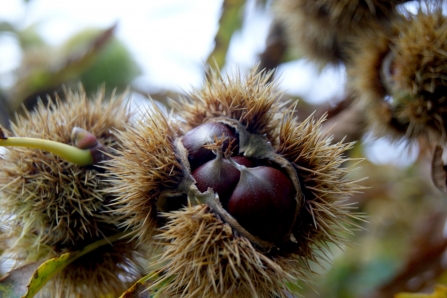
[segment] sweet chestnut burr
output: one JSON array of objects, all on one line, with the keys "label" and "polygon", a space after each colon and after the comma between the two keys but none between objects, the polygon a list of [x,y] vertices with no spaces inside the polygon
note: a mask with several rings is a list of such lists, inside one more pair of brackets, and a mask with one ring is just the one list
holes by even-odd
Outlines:
[{"label": "sweet chestnut burr", "polygon": [[[6,259],[15,261],[13,269],[59,256],[65,253],[76,252],[88,245],[120,232],[118,226],[121,220],[112,205],[113,195],[105,190],[111,185],[102,175],[109,175],[100,166],[112,150],[117,147],[120,141],[113,132],[123,130],[130,121],[131,114],[124,106],[126,95],[114,96],[108,101],[104,89],[91,99],[81,88],[78,92],[66,91],[63,99],[58,96],[46,104],[40,101],[35,109],[17,117],[15,123],[11,123],[11,136],[35,138],[57,141],[65,145],[73,144],[78,148],[95,150],[98,162],[95,166],[82,166],[71,163],[59,156],[44,150],[22,147],[9,147],[0,156],[0,225],[2,229],[0,236],[0,247],[2,262]],[[39,292],[39,297],[62,297],[75,298],[89,296],[92,292],[96,296],[118,296],[141,276],[140,259],[142,255],[141,249],[136,247],[136,241],[121,239],[113,243],[102,246],[71,263],[54,276]]]},{"label": "sweet chestnut burr", "polygon": [[447,140],[447,125],[445,120],[447,116],[447,105],[445,99],[447,88],[445,78],[447,74],[446,68],[441,65],[447,64],[447,45],[446,41],[447,19],[443,10],[443,3],[434,1],[434,3],[422,2],[416,13],[410,13],[402,20],[394,20],[392,33],[377,30],[372,34],[359,36],[353,61],[347,68],[350,89],[364,105],[366,118],[370,125],[378,136],[388,136],[395,140],[406,139],[412,141],[419,141],[432,144],[444,144]]},{"label": "sweet chestnut burr", "polygon": [[[286,297],[290,289],[287,285],[310,281],[312,275],[308,261],[317,262],[328,242],[343,243],[343,232],[356,215],[351,213],[352,206],[345,203],[346,198],[361,187],[346,177],[350,169],[339,166],[347,160],[342,156],[353,144],[331,143],[331,139],[319,130],[324,118],[315,120],[311,117],[301,122],[295,118],[293,108],[281,101],[275,83],[270,82],[270,75],[255,70],[246,76],[225,76],[210,69],[204,87],[193,91],[188,96],[173,104],[178,116],[169,118],[154,108],[145,120],[119,136],[123,146],[109,163],[108,170],[117,174],[110,179],[114,186],[111,191],[118,196],[115,202],[126,219],[124,226],[135,231],[141,244],[149,247],[162,245],[161,252],[152,258],[158,261],[150,266],[157,268],[158,279],[149,287],[164,297]],[[176,204],[180,198],[187,198],[183,204]]]},{"label": "sweet chestnut burr", "polygon": [[392,25],[392,20],[401,20],[403,16],[399,14],[397,6],[408,0],[370,0],[366,1],[334,0],[306,1],[308,0],[276,0],[272,2],[278,20],[281,20],[291,49],[300,55],[308,58],[323,67],[329,64],[349,63],[351,51],[356,42],[355,38],[378,30],[383,31],[391,31]]}]

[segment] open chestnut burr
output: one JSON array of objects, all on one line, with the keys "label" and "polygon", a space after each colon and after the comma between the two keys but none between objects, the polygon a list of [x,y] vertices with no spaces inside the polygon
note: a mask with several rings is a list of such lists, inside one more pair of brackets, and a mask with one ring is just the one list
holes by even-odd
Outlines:
[{"label": "open chestnut burr", "polygon": [[[205,203],[228,224],[264,249],[269,251],[275,242],[287,242],[300,207],[303,200],[303,196],[296,172],[290,162],[275,153],[273,148],[267,140],[259,135],[249,133],[239,121],[229,118],[215,118],[194,128],[184,135],[177,144],[180,154],[188,154],[181,159],[191,161],[195,168],[191,173],[199,192],[203,193],[212,192],[215,196],[208,196]],[[231,151],[230,143],[234,145],[234,151]]]},{"label": "open chestnut burr", "polygon": [[239,75],[225,77],[220,73],[210,70],[203,88],[190,92],[188,97],[173,103],[174,111],[169,118],[155,107],[128,131],[118,133],[123,144],[108,166],[113,185],[111,192],[117,195],[116,204],[124,219],[124,226],[135,232],[141,245],[152,247],[150,258],[158,261],[152,265],[159,277],[149,288],[166,297],[287,297],[298,293],[288,286],[302,282],[313,283],[310,262],[318,262],[328,242],[339,244],[345,241],[343,235],[350,230],[352,219],[357,217],[345,200],[362,187],[348,178],[349,169],[340,165],[347,160],[343,155],[353,144],[331,143],[331,137],[322,133],[320,127],[325,118],[314,120],[312,116],[300,122],[295,118],[293,106],[281,101],[274,82],[269,81],[271,73],[253,72],[243,77]]}]

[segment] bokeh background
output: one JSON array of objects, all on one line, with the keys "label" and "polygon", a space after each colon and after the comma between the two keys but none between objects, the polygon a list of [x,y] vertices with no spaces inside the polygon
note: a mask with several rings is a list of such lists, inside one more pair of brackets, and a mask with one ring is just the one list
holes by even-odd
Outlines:
[{"label": "bokeh background", "polygon": [[431,156],[426,148],[404,142],[392,143],[386,138],[376,138],[351,114],[343,114],[351,102],[344,90],[346,80],[344,67],[327,67],[322,70],[287,47],[287,41],[279,40],[271,2],[264,0],[216,0],[112,1],[0,0],[0,124],[6,127],[23,108],[32,109],[37,100],[63,92],[63,88],[77,88],[80,81],[88,93],[96,92],[101,85],[108,91],[130,89],[133,109],[141,109],[150,97],[163,106],[194,88],[199,88],[205,76],[205,66],[208,62],[221,68],[223,72],[247,71],[259,62],[261,67],[275,68],[279,86],[284,92],[283,98],[298,101],[297,114],[303,120],[313,113],[318,117],[328,112],[328,120],[323,129],[334,136],[334,141],[339,141],[346,135],[346,140],[359,142],[349,154],[354,159],[364,159],[352,174],[352,178],[370,177],[362,183],[366,190],[349,199],[364,214],[367,221],[358,223],[359,229],[349,236],[350,244],[342,247],[329,246],[325,256],[329,261],[313,269],[318,273],[313,288],[303,285],[302,292],[304,297],[393,297],[394,293],[405,291],[421,291],[432,292],[435,284],[447,284],[447,235],[445,198],[432,184],[430,176]]}]

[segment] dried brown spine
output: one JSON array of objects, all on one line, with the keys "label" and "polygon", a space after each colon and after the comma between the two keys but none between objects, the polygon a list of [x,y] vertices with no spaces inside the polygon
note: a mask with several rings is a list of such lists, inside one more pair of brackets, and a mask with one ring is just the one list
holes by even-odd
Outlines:
[{"label": "dried brown spine", "polygon": [[175,111],[178,116],[184,120],[188,129],[195,127],[211,119],[221,117],[225,117],[237,120],[249,131],[253,133],[264,134],[269,138],[273,135],[279,121],[276,114],[284,103],[278,101],[280,94],[277,90],[276,82],[269,82],[274,73],[259,71],[255,68],[249,74],[244,77],[239,76],[225,76],[216,70],[208,69],[207,74],[207,79],[202,88],[191,91],[188,96],[177,102],[172,103]]},{"label": "dried brown spine", "polygon": [[181,181],[183,173],[185,170],[178,160],[174,145],[177,130],[175,124],[154,105],[153,109],[147,110],[135,124],[125,130],[116,133],[121,143],[120,148],[114,151],[114,158],[108,162],[106,167],[111,174],[108,178],[114,186],[107,190],[117,196],[111,205],[116,205],[116,212],[123,219],[122,226],[135,232],[137,239],[146,245],[150,244],[152,235],[160,225],[157,215],[157,205],[160,195],[166,190],[176,189]]}]

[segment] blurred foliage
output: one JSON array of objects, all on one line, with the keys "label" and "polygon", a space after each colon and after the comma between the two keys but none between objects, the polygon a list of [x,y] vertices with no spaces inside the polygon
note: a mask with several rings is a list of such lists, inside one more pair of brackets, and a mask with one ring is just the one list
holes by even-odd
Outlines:
[{"label": "blurred foliage", "polygon": [[19,31],[14,30],[10,30],[15,33],[18,40],[22,49],[28,50],[34,47],[38,48],[47,46],[46,45],[46,43],[37,31],[38,29],[38,24],[34,24],[32,25],[27,27]]},{"label": "blurred foliage", "polygon": [[[106,83],[106,87],[110,90],[116,88],[123,91],[141,72],[139,68],[132,58],[131,54],[122,42],[113,36],[107,41],[100,53],[93,62],[79,73],[79,78],[87,92],[95,92],[101,84]],[[102,34],[101,30],[97,29],[87,29],[78,33],[67,41],[63,46],[63,51],[67,53],[80,51],[84,48],[88,47],[88,43]]]},{"label": "blurred foliage", "polygon": [[[405,168],[389,165],[376,165],[367,160],[362,161],[360,168],[352,173],[353,178],[370,177],[363,184],[369,188],[363,193],[351,199],[367,217],[367,223],[360,223],[363,229],[350,236],[350,242],[342,251],[337,248],[331,248],[333,263],[327,267],[316,281],[317,286],[315,289],[303,286],[303,297],[328,297],[347,298],[366,297],[370,298],[387,297],[393,297],[394,293],[411,290],[409,283],[431,272],[431,279],[421,282],[418,286],[414,285],[412,291],[425,290],[431,291],[436,283],[443,283],[441,275],[435,272],[437,263],[430,264],[426,253],[430,252],[430,257],[435,257],[435,253],[431,249],[438,243],[428,243],[427,239],[442,238],[443,229],[447,216],[442,195],[431,183],[429,172],[429,157],[422,154],[416,163]],[[358,144],[351,153],[352,157],[363,158],[363,144]],[[412,273],[403,278],[397,278],[402,270]],[[420,262],[430,265],[420,270]],[[412,257],[416,261],[409,266],[408,262]],[[383,286],[392,283],[392,289]],[[415,254],[415,248],[422,249]]]},{"label": "blurred foliage", "polygon": [[395,298],[447,298],[447,287],[443,286],[437,286],[434,293],[430,294],[404,293],[400,293],[395,296]]},{"label": "blurred foliage", "polygon": [[211,65],[217,65],[221,69],[225,64],[227,52],[230,44],[231,39],[234,33],[241,28],[243,21],[245,4],[246,0],[224,0],[222,6],[222,11],[221,16],[219,22],[219,28],[214,40],[215,45],[213,50],[207,59],[207,63]]},{"label": "blurred foliage", "polygon": [[2,119],[1,124],[7,127],[8,123],[6,113],[11,117],[15,112],[19,112],[22,105],[29,109],[33,107],[39,98],[45,99],[47,94],[51,95],[61,90],[62,86],[74,86],[81,82],[88,93],[95,92],[104,83],[109,92],[115,89],[124,90],[140,73],[140,68],[133,59],[131,54],[124,44],[114,36],[116,25],[106,29],[84,29],[70,38],[60,47],[50,47],[39,34],[37,23],[22,30],[18,30],[11,24],[4,22],[0,27],[3,31],[13,35],[19,42],[22,52],[22,58],[20,66],[12,73],[14,84],[6,90],[0,90],[0,108]]}]

